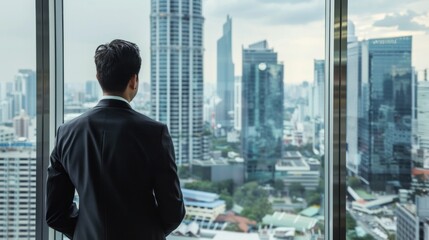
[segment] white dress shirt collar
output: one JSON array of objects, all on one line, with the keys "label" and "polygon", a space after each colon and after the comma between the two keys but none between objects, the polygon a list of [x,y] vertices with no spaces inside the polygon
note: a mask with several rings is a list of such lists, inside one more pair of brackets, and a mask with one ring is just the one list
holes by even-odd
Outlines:
[{"label": "white dress shirt collar", "polygon": [[102,96],[102,98],[100,100],[108,99],[119,100],[126,102],[127,104],[131,104],[124,98],[119,96],[114,96],[111,95],[107,96]]}]

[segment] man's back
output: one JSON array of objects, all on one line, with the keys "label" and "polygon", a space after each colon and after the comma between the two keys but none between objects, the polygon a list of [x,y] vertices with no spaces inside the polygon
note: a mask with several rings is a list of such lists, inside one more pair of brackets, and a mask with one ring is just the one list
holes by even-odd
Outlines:
[{"label": "man's back", "polygon": [[[47,221],[53,223],[59,223],[58,230],[74,235],[74,239],[162,239],[179,225],[185,214],[181,193],[174,162],[174,152],[170,136],[165,125],[154,121],[132,110],[127,103],[119,100],[104,99],[94,108],[76,119],[65,124],[58,130],[56,147],[51,156],[51,166],[49,170],[48,187],[59,196],[58,191],[63,193],[66,199],[57,199],[50,197],[48,189],[47,216]],[[67,210],[71,205],[68,198],[75,187],[79,195],[79,210],[78,217],[75,210]],[[58,209],[66,210],[68,216],[62,216]],[[68,180],[60,174],[68,176]],[[71,227],[74,223],[76,228]]]}]

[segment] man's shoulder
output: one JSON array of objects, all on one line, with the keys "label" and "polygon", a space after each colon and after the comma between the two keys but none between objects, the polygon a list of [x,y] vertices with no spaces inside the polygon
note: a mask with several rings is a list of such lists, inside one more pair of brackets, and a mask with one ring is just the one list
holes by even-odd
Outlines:
[{"label": "man's shoulder", "polygon": [[[167,125],[163,123],[155,120],[146,115],[136,111],[131,108],[126,115],[121,115],[121,120],[125,121],[125,122],[137,124],[141,127],[147,127],[153,129],[163,129]],[[68,129],[76,129],[80,126],[89,121],[99,118],[105,114],[99,112],[107,109],[100,109],[94,108],[89,110],[81,115],[62,124],[61,128],[65,130]]]},{"label": "man's shoulder", "polygon": [[144,114],[141,113],[134,110],[132,110],[133,114],[139,122],[140,122],[145,125],[152,126],[150,127],[162,128],[167,125],[164,124],[164,123],[157,121]]}]

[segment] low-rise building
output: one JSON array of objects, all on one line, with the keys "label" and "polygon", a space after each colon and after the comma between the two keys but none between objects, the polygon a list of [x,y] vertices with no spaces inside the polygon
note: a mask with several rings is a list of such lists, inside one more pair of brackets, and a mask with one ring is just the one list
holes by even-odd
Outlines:
[{"label": "low-rise building", "polygon": [[206,192],[187,189],[182,189],[183,197],[186,210],[186,218],[197,220],[209,220],[214,221],[218,215],[225,212],[226,206],[225,201],[219,199],[219,195],[218,194]]},{"label": "low-rise building", "polygon": [[314,190],[318,187],[320,179],[320,161],[316,159],[310,158],[306,159],[297,151],[289,151],[284,153],[283,159],[277,162],[275,169],[276,179],[280,179],[283,180],[286,188],[290,187],[294,183],[298,183],[302,185],[306,190]]},{"label": "low-rise building", "polygon": [[192,164],[193,175],[202,180],[214,182],[218,182],[228,180],[233,180],[235,185],[242,185],[244,182],[244,162],[242,158],[237,157],[233,159],[220,159],[216,160],[212,159],[205,161],[194,160]]}]

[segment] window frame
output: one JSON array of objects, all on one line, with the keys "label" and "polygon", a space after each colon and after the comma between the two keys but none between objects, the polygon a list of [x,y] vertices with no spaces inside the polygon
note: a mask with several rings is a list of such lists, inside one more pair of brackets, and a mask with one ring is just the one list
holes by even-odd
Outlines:
[{"label": "window frame", "polygon": [[[348,0],[325,0],[325,133],[325,199],[324,203],[325,213],[325,239],[345,239],[346,193],[346,159],[345,155],[346,137],[346,98],[347,38]],[[46,182],[47,178],[46,170],[49,165],[49,155],[53,146],[57,127],[63,122],[64,102],[64,57],[63,0],[36,0],[36,54],[37,88],[37,126],[38,132],[37,136],[36,203],[36,239],[40,240],[51,239],[62,239],[62,235],[48,228],[45,219]]]}]

